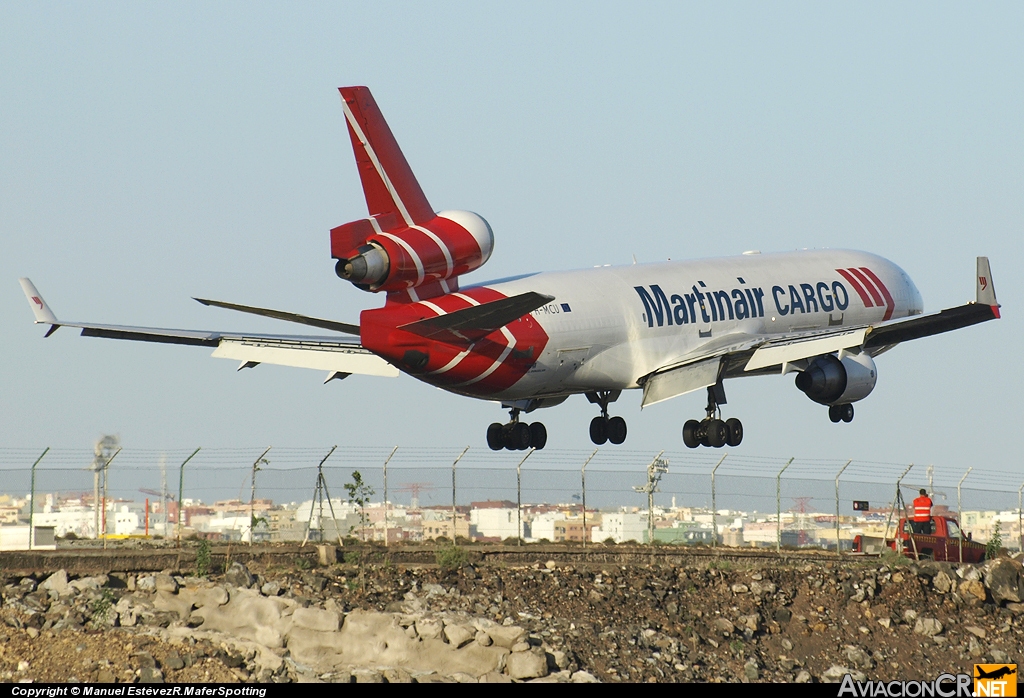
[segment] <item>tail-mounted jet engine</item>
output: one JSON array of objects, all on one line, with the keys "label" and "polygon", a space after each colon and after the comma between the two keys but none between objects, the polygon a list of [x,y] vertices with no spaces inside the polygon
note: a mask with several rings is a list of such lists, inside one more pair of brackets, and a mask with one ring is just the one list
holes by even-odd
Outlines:
[{"label": "tail-mounted jet engine", "polygon": [[399,225],[393,213],[356,221],[331,229],[331,253],[337,261],[336,272],[339,277],[369,291],[398,291],[435,282],[440,283],[479,268],[487,261],[493,249],[493,233],[488,223],[479,215],[466,211],[443,211],[419,225]]},{"label": "tail-mounted jet engine", "polygon": [[877,379],[877,371],[873,360],[867,352],[856,354],[847,354],[841,359],[831,354],[816,357],[796,378],[796,386],[815,402],[830,406],[829,414],[832,421],[853,421],[853,407],[850,403],[863,399],[872,392]]}]

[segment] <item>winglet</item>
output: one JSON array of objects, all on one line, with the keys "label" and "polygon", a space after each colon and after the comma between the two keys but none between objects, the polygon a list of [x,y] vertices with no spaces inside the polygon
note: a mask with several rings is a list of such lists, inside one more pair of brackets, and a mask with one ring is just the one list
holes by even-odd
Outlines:
[{"label": "winglet", "polygon": [[997,300],[990,268],[988,257],[977,257],[976,300],[977,304],[982,304],[991,306],[997,317],[1000,315],[998,311],[999,305]]},{"label": "winglet", "polygon": [[50,324],[51,327],[46,336],[52,334],[60,325],[57,319],[48,305],[46,304],[41,295],[29,278],[20,278],[19,281],[35,317],[35,324]]}]

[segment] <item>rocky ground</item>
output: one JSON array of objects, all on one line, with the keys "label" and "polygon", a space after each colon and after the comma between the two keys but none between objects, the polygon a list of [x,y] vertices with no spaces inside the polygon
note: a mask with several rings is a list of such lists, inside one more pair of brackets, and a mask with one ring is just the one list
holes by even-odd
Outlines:
[{"label": "rocky ground", "polygon": [[1018,561],[1003,558],[978,566],[939,563],[814,561],[783,566],[759,563],[576,567],[553,563],[518,566],[465,566],[457,569],[381,564],[340,564],[310,569],[232,565],[225,574],[194,577],[168,570],[154,575],[115,574],[71,579],[62,571],[50,576],[7,579],[0,593],[0,681],[356,681],[360,682],[457,681],[731,681],[829,681],[849,672],[874,680],[931,679],[944,672],[971,672],[974,662],[1017,662],[1023,647],[1024,569]]}]

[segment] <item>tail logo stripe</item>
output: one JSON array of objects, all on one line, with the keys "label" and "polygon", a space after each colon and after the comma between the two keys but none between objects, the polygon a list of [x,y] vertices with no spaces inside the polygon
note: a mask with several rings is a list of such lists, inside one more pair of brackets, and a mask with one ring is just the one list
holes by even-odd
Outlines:
[{"label": "tail logo stripe", "polygon": [[406,225],[412,225],[413,221],[406,207],[375,152],[347,102],[343,96],[342,102],[347,121],[356,134],[369,157],[382,181],[390,194],[396,206],[402,215]]},{"label": "tail logo stripe", "polygon": [[444,256],[447,268],[446,272],[446,276],[451,275],[453,268],[453,262],[449,248],[442,241],[436,234],[423,226],[411,225],[410,227],[420,231],[427,235],[439,248]]},{"label": "tail logo stripe", "polygon": [[405,241],[399,237],[391,234],[382,232],[381,235],[393,241],[404,249],[409,254],[413,261],[417,270],[417,285],[423,282],[425,274],[423,265],[419,256],[413,248]]}]

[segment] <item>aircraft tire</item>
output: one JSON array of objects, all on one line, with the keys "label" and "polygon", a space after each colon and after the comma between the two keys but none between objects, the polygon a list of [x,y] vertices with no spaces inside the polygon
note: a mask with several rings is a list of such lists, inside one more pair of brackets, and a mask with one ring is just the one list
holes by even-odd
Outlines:
[{"label": "aircraft tire", "polygon": [[829,405],[829,416],[830,420],[834,423],[838,423],[842,421],[841,406],[839,405]]},{"label": "aircraft tire", "polygon": [[502,433],[503,429],[503,425],[500,423],[492,423],[487,429],[487,443],[490,449],[495,451],[500,450],[504,447],[504,442]]},{"label": "aircraft tire", "polygon": [[730,418],[725,422],[727,429],[727,445],[731,447],[739,446],[743,438],[743,427],[741,421],[736,418]]},{"label": "aircraft tire", "polygon": [[530,427],[528,424],[520,422],[516,424],[513,431],[515,442],[514,450],[526,450],[530,448],[532,436]]},{"label": "aircraft tire", "polygon": [[727,443],[728,429],[725,423],[722,420],[714,419],[707,424],[708,440],[708,445],[719,449]]},{"label": "aircraft tire", "polygon": [[608,439],[607,419],[599,415],[591,421],[589,430],[592,442],[596,445],[603,445]]},{"label": "aircraft tire", "polygon": [[691,419],[685,422],[682,429],[682,438],[685,446],[689,448],[694,449],[701,445],[701,442],[697,434],[700,423],[696,420]]},{"label": "aircraft tire", "polygon": [[625,420],[619,416],[608,419],[607,426],[608,441],[613,444],[617,445],[621,444],[625,441],[627,434],[627,426]]},{"label": "aircraft tire", "polygon": [[533,448],[540,450],[545,447],[547,439],[546,426],[539,422],[536,422],[529,425],[530,433],[531,434],[530,443]]},{"label": "aircraft tire", "polygon": [[852,422],[854,417],[854,408],[852,404],[848,403],[841,406],[842,411],[841,416],[843,422],[848,423]]}]

